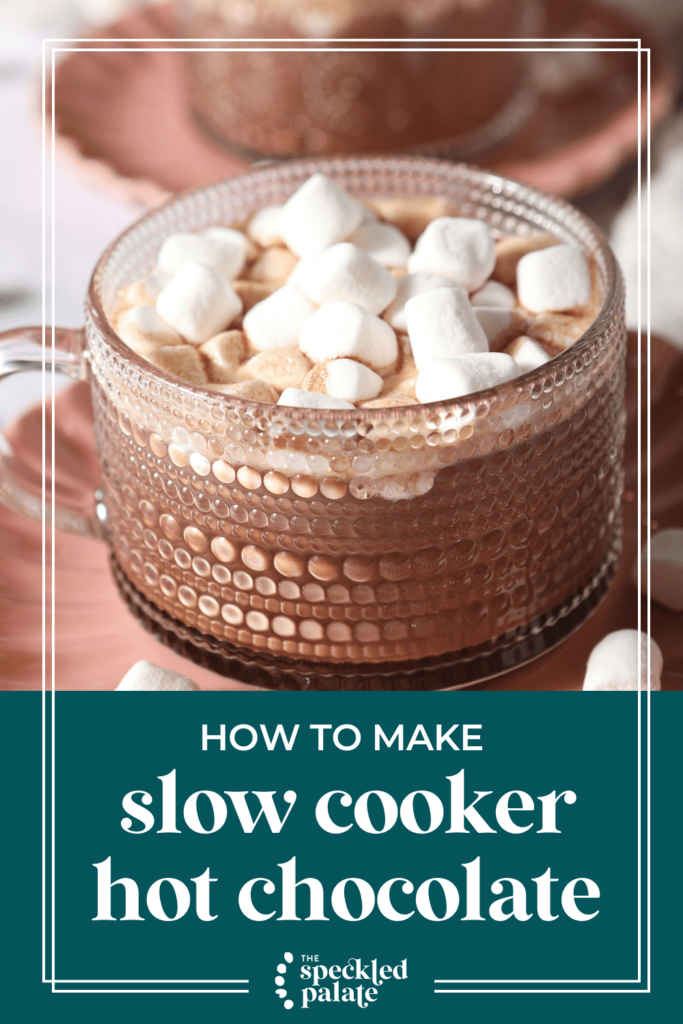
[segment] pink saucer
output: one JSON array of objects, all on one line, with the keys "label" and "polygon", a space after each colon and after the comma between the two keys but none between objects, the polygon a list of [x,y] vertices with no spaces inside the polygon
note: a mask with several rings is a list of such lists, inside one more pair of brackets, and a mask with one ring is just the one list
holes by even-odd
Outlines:
[{"label": "pink saucer", "polygon": [[[248,164],[205,136],[193,122],[186,91],[182,53],[140,49],[174,36],[172,5],[163,4],[132,13],[92,35],[101,41],[86,39],[57,66],[55,94],[55,122],[59,153],[101,187],[119,196],[154,206],[173,192],[201,185],[242,172]],[[636,54],[613,52],[600,54],[598,78],[561,95],[541,91],[537,108],[522,131],[494,159],[485,159],[492,169],[560,195],[573,196],[606,181],[637,149],[638,103],[636,93]],[[538,36],[577,38],[633,38],[644,34],[640,24],[590,0],[576,0],[570,5],[549,3]],[[660,47],[653,46],[651,114],[653,128],[670,110],[675,82]],[[91,52],[109,39],[132,39],[129,47],[111,52]]]}]

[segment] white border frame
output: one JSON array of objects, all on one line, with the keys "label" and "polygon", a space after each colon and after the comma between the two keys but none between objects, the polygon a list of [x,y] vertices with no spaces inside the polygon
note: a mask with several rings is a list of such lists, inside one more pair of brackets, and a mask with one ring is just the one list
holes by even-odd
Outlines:
[{"label": "white border frame", "polygon": [[[650,377],[651,326],[650,321],[651,261],[650,205],[651,151],[651,50],[642,46],[642,39],[575,39],[574,43],[631,43],[637,46],[548,46],[544,44],[568,40],[519,38],[517,42],[537,43],[529,47],[514,46],[346,47],[349,52],[630,52],[637,54],[638,144],[637,194],[638,198],[638,375],[637,457],[638,469],[637,516],[642,525],[642,476],[641,453],[642,427],[642,393],[643,273],[645,277],[645,328],[647,343],[646,441],[647,445],[646,514],[649,524],[651,509],[650,455],[651,432]],[[71,47],[51,47],[51,156],[50,173],[51,252],[50,275],[51,301],[52,395],[54,400],[55,358],[55,54],[81,51],[112,52],[129,49],[140,52],[327,52],[335,47],[257,46],[219,46],[195,47],[169,46],[131,47],[130,43],[147,42],[159,44],[175,40],[139,38],[87,38],[43,38],[42,42],[42,402],[42,502],[45,510],[46,416],[47,195],[46,122],[46,43],[81,43]],[[46,648],[46,523],[43,515],[42,530],[42,904],[42,982],[51,985],[52,993],[229,994],[248,994],[248,989],[188,988],[150,989],[56,988],[65,984],[249,984],[247,979],[138,979],[63,979],[55,979],[55,739],[56,703],[54,643],[55,631],[55,528],[53,516],[51,527],[51,636],[53,640],[50,690],[52,694],[51,745],[51,978],[46,975],[46,761],[45,746]],[[647,988],[434,988],[434,994],[590,994],[651,993],[651,691],[650,686],[651,648],[648,644],[647,725]],[[642,984],[642,678],[638,694],[638,801],[638,979],[434,979],[434,985],[575,984]],[[643,109],[642,56],[646,55],[646,172],[645,267],[642,260],[642,113]],[[420,38],[412,41],[419,43],[510,43],[510,39],[442,39]],[[646,623],[648,639],[651,630],[650,555],[648,543],[646,563]],[[51,505],[55,506],[55,419],[51,425]],[[338,39],[312,38],[310,42],[392,43],[394,39]],[[239,43],[294,43],[300,40],[248,38]],[[641,560],[637,566],[638,594],[642,593]],[[642,628],[642,607],[639,599],[637,611],[638,631]],[[91,46],[95,42],[124,43],[128,46]],[[237,42],[231,39],[214,39],[214,43]],[[188,38],[185,42],[207,42]]]}]

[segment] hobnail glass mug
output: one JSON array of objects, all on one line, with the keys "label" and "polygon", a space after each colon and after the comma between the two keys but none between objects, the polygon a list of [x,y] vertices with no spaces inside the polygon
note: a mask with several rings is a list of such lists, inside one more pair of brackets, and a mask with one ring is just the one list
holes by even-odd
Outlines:
[{"label": "hobnail glass mug", "polygon": [[[262,687],[289,689],[452,689],[503,672],[545,652],[574,631],[598,603],[612,580],[620,551],[626,329],[622,277],[602,233],[572,206],[511,180],[460,164],[422,158],[370,157],[309,160],[259,167],[240,177],[179,195],[126,230],[105,252],[94,271],[86,301],[84,331],[60,333],[56,369],[90,382],[103,484],[95,518],[88,520],[56,511],[56,525],[107,539],[115,580],[132,613],[163,642],[208,668]],[[266,204],[281,202],[318,169],[361,198],[442,195],[464,215],[484,219],[495,236],[543,231],[579,246],[594,259],[604,300],[596,320],[577,342],[541,367],[501,386],[462,399],[395,409],[303,410],[235,398],[181,381],[134,354],[116,334],[109,321],[120,289],[149,272],[168,233],[238,223]],[[29,330],[5,335],[3,374],[42,365]],[[11,486],[2,499],[35,518],[41,508]]]}]

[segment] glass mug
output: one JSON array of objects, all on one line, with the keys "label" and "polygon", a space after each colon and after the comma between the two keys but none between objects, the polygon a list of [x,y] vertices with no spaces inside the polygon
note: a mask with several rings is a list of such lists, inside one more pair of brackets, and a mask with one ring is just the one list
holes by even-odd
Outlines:
[{"label": "glass mug", "polygon": [[[286,689],[430,689],[459,687],[497,674],[540,655],[569,635],[594,609],[612,580],[620,552],[625,363],[624,289],[618,266],[603,236],[588,219],[564,202],[483,170],[426,158],[369,157],[298,161],[255,168],[245,175],[179,195],[129,228],[106,250],[95,270],[85,305],[85,331],[61,333],[55,368],[90,380],[103,489],[92,521],[57,513],[57,525],[107,538],[115,580],[132,613],[163,642],[211,670],[263,687]],[[168,233],[242,222],[263,205],[281,202],[315,171],[320,169],[360,198],[440,195],[464,215],[483,218],[496,236],[543,231],[580,246],[594,260],[604,298],[599,314],[584,336],[550,362],[504,385],[460,399],[396,409],[304,410],[233,398],[177,379],[138,356],[118,338],[109,321],[120,289],[149,272]],[[3,344],[4,373],[40,366],[42,357],[20,329]],[[6,488],[3,499],[36,516],[41,507]]]}]

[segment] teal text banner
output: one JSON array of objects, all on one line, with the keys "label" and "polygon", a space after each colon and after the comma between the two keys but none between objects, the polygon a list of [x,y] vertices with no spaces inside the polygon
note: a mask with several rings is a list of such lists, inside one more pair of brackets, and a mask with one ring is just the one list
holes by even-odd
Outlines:
[{"label": "teal text banner", "polygon": [[[555,1015],[568,998],[596,1007],[606,999],[628,1017],[666,996],[668,943],[675,943],[673,895],[663,901],[674,818],[665,808],[675,789],[670,756],[678,695],[652,697],[652,809],[648,802],[648,704],[633,694],[301,694],[61,694],[45,700],[45,816],[41,814],[42,719],[40,694],[2,695],[3,756],[10,785],[11,843],[4,842],[5,876],[14,878],[2,935],[17,966],[5,976],[5,1006],[29,1007],[55,1020],[115,1012],[185,1014],[192,998],[200,1010],[247,1022],[317,1015],[338,1021],[361,1011],[376,1020],[408,1021],[421,1011],[446,1018],[473,1008],[485,1020],[502,1006],[532,1015],[552,999]],[[650,811],[654,812],[652,876],[647,854]],[[650,880],[655,893],[650,934]]]}]

